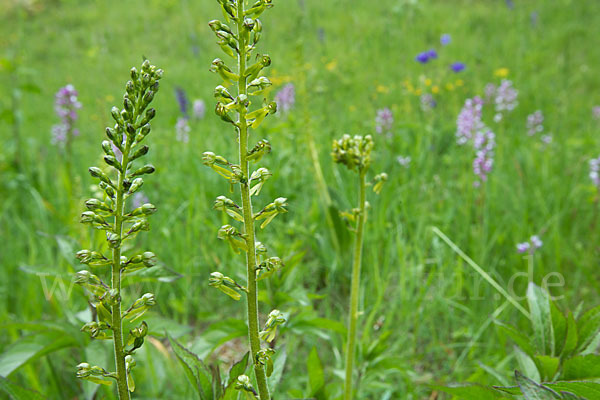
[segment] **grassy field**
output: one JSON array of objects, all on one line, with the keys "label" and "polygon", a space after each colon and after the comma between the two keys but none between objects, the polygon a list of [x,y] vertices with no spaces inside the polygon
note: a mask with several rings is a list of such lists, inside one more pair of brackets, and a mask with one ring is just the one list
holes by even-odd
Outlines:
[{"label": "grassy field", "polygon": [[[442,239],[441,232],[522,304],[528,280],[554,283],[551,292],[567,310],[583,301],[586,308],[599,304],[598,189],[589,178],[588,160],[600,156],[600,120],[593,117],[592,108],[600,103],[600,2],[570,0],[540,1],[467,0],[281,1],[263,18],[264,36],[259,48],[274,60],[267,74],[274,83],[271,97],[288,82],[296,86],[294,107],[265,121],[254,141],[266,136],[274,150],[262,163],[275,173],[257,200],[259,204],[287,196],[290,211],[259,234],[285,262],[285,270],[261,289],[262,311],[278,308],[290,316],[277,341],[279,367],[283,366],[276,399],[310,397],[307,357],[317,347],[330,399],[339,393],[342,384],[346,315],[349,292],[352,236],[343,226],[329,227],[324,215],[355,207],[356,177],[331,162],[331,141],[343,134],[372,134],[376,140],[372,171],[386,171],[390,177],[380,196],[369,194],[370,207],[365,237],[359,347],[360,399],[444,399],[427,385],[467,381],[498,385],[498,376],[509,377],[517,365],[510,342],[501,339],[491,321],[495,317],[527,329],[529,321]],[[220,55],[207,21],[221,16],[217,2],[180,0],[114,1],[30,1],[0,5],[0,218],[0,353],[18,343],[32,360],[11,373],[8,379],[55,399],[93,398],[96,386],[75,379],[75,366],[85,357],[110,366],[112,350],[78,332],[87,313],[84,291],[71,285],[72,274],[81,268],[73,253],[102,239],[77,221],[94,189],[86,168],[100,163],[104,127],[111,125],[110,108],[119,104],[129,69],[147,58],[166,71],[154,104],[157,110],[148,158],[157,168],[142,190],[160,210],[153,218],[151,231],[137,239],[138,248],[152,248],[162,263],[157,272],[128,283],[124,295],[128,303],[150,288],[159,300],[148,316],[152,337],[137,357],[135,398],[190,399],[194,395],[165,339],[165,330],[202,356],[226,366],[246,352],[244,308],[207,286],[208,273],[219,269],[234,277],[244,275],[244,263],[215,237],[223,216],[211,209],[215,197],[228,192],[228,185],[202,164],[202,153],[208,150],[234,158],[233,133],[212,112],[214,87],[221,82],[208,69],[212,60]],[[518,89],[518,106],[497,124],[487,107],[483,119],[496,135],[495,161],[487,182],[474,188],[473,147],[456,144],[456,119],[466,99],[483,94],[487,83],[499,84],[504,76]],[[53,112],[54,93],[69,82],[77,88],[82,107],[71,158],[51,143],[51,127],[59,121]],[[190,100],[203,99],[209,110],[203,119],[192,121],[189,143],[177,142],[174,127],[180,113],[174,92],[183,87]],[[545,134],[552,134],[551,144],[527,133],[527,115],[542,110]],[[375,113],[388,106],[395,117],[389,134],[375,134]],[[530,258],[516,252],[516,245],[538,234],[544,243]],[[414,61],[417,53],[435,48],[439,57],[424,64]],[[425,111],[420,105],[422,93],[432,93],[437,105]],[[314,175],[317,160],[327,185],[325,194]],[[113,389],[100,388],[96,398],[114,398]],[[467,69],[456,74],[448,66],[463,61]],[[452,42],[442,47],[439,36],[448,33]],[[409,166],[400,165],[397,156],[411,156]],[[316,144],[317,159],[311,159],[310,143]]]}]

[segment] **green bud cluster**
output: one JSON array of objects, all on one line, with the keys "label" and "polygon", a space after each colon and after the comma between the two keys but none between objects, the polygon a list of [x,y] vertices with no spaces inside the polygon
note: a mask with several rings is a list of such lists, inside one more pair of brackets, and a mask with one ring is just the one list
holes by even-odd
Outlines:
[{"label": "green bud cluster", "polygon": [[[366,187],[367,185],[366,176],[372,160],[371,155],[374,145],[372,135],[358,136],[343,135],[341,139],[333,141],[332,155],[334,162],[345,165],[349,170],[358,172],[359,179],[358,184],[359,188],[358,207],[340,213],[341,217],[351,224],[350,228],[355,234],[352,271],[352,279],[349,310],[348,332],[345,367],[344,400],[351,400],[353,395],[353,387],[352,382],[354,361],[356,349],[356,339],[358,327],[358,305],[364,228],[367,217]],[[369,184],[373,185],[373,192],[379,194],[388,178],[387,173],[379,173]]]},{"label": "green bud cluster", "polygon": [[269,400],[270,396],[266,380],[272,369],[271,355],[274,350],[261,348],[260,336],[271,341],[275,337],[277,325],[285,320],[269,318],[265,330],[259,336],[257,281],[269,277],[283,266],[280,258],[267,255],[266,247],[255,239],[255,222],[262,220],[261,228],[265,228],[276,216],[287,212],[287,198],[279,197],[256,213],[252,213],[252,196],[258,196],[264,184],[273,174],[265,168],[258,168],[254,171],[249,170],[250,162],[257,163],[271,152],[271,144],[266,138],[249,145],[250,130],[258,128],[266,117],[277,112],[277,103],[267,101],[264,97],[272,83],[262,72],[272,64],[272,58],[266,54],[253,54],[262,36],[262,24],[259,18],[272,4],[272,0],[258,0],[247,8],[243,0],[217,0],[224,15],[224,21],[214,20],[208,23],[224,56],[214,59],[209,69],[222,80],[213,93],[216,100],[215,113],[223,121],[233,126],[237,137],[239,161],[235,164],[212,152],[204,152],[202,159],[203,163],[229,182],[231,193],[239,186],[241,194],[241,202],[237,203],[225,196],[217,196],[213,208],[229,216],[240,228],[227,224],[218,229],[218,238],[227,242],[234,253],[246,255],[247,285],[242,286],[221,272],[214,272],[210,275],[209,285],[238,301],[243,293],[248,297],[249,338],[258,392],[254,391],[247,376],[240,376],[236,384],[238,389],[257,396],[261,400]]},{"label": "green bud cluster", "polygon": [[105,384],[104,378],[108,377],[116,379],[119,400],[128,399],[135,386],[131,372],[136,363],[132,355],[143,345],[148,329],[146,322],[131,330],[127,339],[123,339],[122,325],[124,317],[134,322],[155,304],[154,294],[147,293],[133,303],[125,312],[121,312],[121,277],[140,269],[154,267],[157,263],[155,254],[148,251],[129,257],[120,254],[123,242],[132,238],[139,232],[149,230],[148,217],[156,212],[156,207],[148,202],[130,211],[126,211],[126,200],[143,185],[143,175],[152,174],[156,169],[150,164],[137,164],[149,151],[149,147],[142,143],[151,131],[150,121],[157,115],[155,109],[149,107],[159,89],[159,82],[164,72],[145,60],[139,71],[133,67],[130,72],[130,79],[126,84],[121,108],[113,107],[110,113],[116,125],[106,128],[107,139],[102,142],[104,167],[89,167],[90,176],[99,180],[99,187],[103,193],[103,199],[92,198],[84,202],[87,210],[82,213],[80,221],[94,228],[105,231],[107,246],[113,254],[110,258],[99,251],[81,250],[75,255],[81,263],[91,267],[106,267],[110,265],[111,287],[104,283],[98,276],[87,270],[78,271],[74,281],[89,292],[92,306],[96,309],[98,320],[86,323],[81,330],[89,334],[91,338],[113,340],[115,350],[116,372],[110,373],[99,367],[91,367],[85,362],[78,366],[77,377]]},{"label": "green bud cluster", "polygon": [[357,136],[352,137],[346,134],[339,140],[334,140],[332,155],[334,162],[343,164],[351,170],[364,170],[368,168],[371,162],[371,152],[374,145],[373,140],[371,135],[361,136],[355,135]]}]

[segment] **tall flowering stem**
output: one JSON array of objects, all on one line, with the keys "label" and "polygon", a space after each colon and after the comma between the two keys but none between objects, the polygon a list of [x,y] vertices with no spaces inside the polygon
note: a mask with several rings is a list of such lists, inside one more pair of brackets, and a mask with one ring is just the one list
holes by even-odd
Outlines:
[{"label": "tall flowering stem", "polygon": [[[122,243],[136,236],[138,232],[149,229],[148,217],[156,211],[156,207],[148,202],[126,212],[126,200],[140,189],[143,183],[141,176],[153,173],[155,169],[151,164],[138,165],[139,159],[148,153],[149,146],[140,144],[151,131],[150,121],[157,114],[153,108],[148,108],[158,90],[163,71],[145,61],[139,73],[134,67],[131,71],[131,80],[127,82],[122,109],[113,106],[111,113],[116,123],[114,127],[105,129],[108,139],[101,143],[107,168],[90,167],[88,172],[100,181],[99,185],[104,193],[103,199],[92,198],[85,202],[87,209],[81,216],[81,222],[106,232],[107,246],[113,253],[110,258],[98,251],[82,250],[76,254],[80,262],[90,267],[104,269],[110,267],[110,285],[104,283],[102,279],[88,270],[78,271],[75,281],[89,292],[98,319],[87,323],[80,329],[95,339],[113,340],[116,372],[108,372],[102,367],[83,362],[77,366],[77,377],[101,384],[112,384],[111,378],[116,380],[119,400],[128,399],[136,387],[130,370],[136,365],[132,354],[143,345],[149,326],[144,322],[130,330],[125,341],[123,333],[123,320],[128,318],[132,322],[140,318],[155,303],[154,294],[147,293],[140,297],[126,311],[122,311],[121,279],[125,275],[140,269],[156,265],[156,256],[149,251],[127,257],[122,254]],[[120,157],[116,156],[113,146],[119,149]]]},{"label": "tall flowering stem", "polygon": [[[358,207],[349,212],[343,213],[354,223],[355,239],[353,257],[351,289],[348,324],[348,329],[345,372],[344,399],[349,400],[353,399],[353,373],[356,348],[356,342],[358,326],[358,308],[364,228],[367,218],[366,200],[367,174],[371,161],[371,154],[374,144],[371,136],[354,136],[344,135],[341,139],[333,141],[333,148],[332,157],[336,163],[344,164],[349,169],[358,172],[358,184],[359,188],[358,201]],[[375,193],[379,194],[384,183],[388,179],[387,174],[381,173],[374,177],[372,184]]]},{"label": "tall flowering stem", "polygon": [[[278,257],[268,257],[266,245],[256,241],[255,230],[255,221],[262,221],[261,230],[278,215],[286,212],[286,199],[281,197],[254,213],[251,196],[259,194],[262,187],[271,174],[266,168],[260,168],[250,173],[249,162],[257,162],[272,149],[267,139],[260,140],[249,149],[249,128],[256,129],[267,116],[277,111],[276,102],[264,102],[261,107],[250,112],[250,96],[262,96],[265,89],[272,85],[269,79],[259,74],[272,63],[269,56],[257,54],[256,61],[250,64],[251,55],[262,34],[262,24],[258,18],[264,11],[272,6],[271,0],[259,0],[246,10],[243,0],[218,0],[227,22],[232,22],[233,28],[218,20],[209,21],[209,25],[217,37],[219,45],[225,54],[237,61],[237,71],[233,71],[219,58],[214,60],[210,69],[223,79],[223,84],[216,87],[214,95],[217,100],[215,112],[225,122],[233,125],[237,136],[239,164],[234,164],[211,152],[204,153],[203,162],[228,181],[233,192],[234,185],[240,185],[241,206],[225,196],[219,196],[215,201],[214,208],[224,212],[241,225],[241,232],[232,225],[224,225],[219,229],[218,238],[228,242],[235,253],[245,253],[247,280],[245,287],[220,272],[213,272],[208,283],[237,301],[245,293],[247,301],[248,337],[260,400],[271,399],[266,379],[274,367],[271,358],[274,350],[261,347],[261,338],[269,342],[274,339],[278,325],[285,323],[285,318],[278,309],[271,311],[263,329],[259,331],[257,282],[269,276],[283,265]],[[234,85],[238,91],[234,97],[225,86]],[[239,390],[254,390],[244,383]]]}]

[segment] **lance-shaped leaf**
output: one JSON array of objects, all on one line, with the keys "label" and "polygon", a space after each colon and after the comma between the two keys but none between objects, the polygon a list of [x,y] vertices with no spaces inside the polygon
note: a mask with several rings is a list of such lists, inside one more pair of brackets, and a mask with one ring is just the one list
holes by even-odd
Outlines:
[{"label": "lance-shaped leaf", "polygon": [[266,220],[259,226],[263,229],[278,215],[283,213],[287,213],[287,209],[285,208],[287,205],[287,199],[282,197],[276,199],[271,203],[266,206],[258,213],[254,217],[256,221],[264,219]]},{"label": "lance-shaped leaf", "polygon": [[141,317],[148,309],[156,304],[154,295],[151,293],[146,293],[140,298],[135,301],[129,309],[124,312],[123,317],[128,319],[132,322]]},{"label": "lance-shaped leaf", "polygon": [[251,174],[250,181],[253,185],[250,189],[250,195],[256,195],[260,194],[260,192],[264,184],[273,174],[266,168],[260,168]]},{"label": "lance-shaped leaf", "polygon": [[240,208],[234,201],[224,196],[218,196],[214,202],[213,209],[221,211],[226,212],[229,216],[238,221],[243,222],[243,216],[235,210],[239,210]]},{"label": "lance-shaped leaf", "polygon": [[247,156],[247,160],[255,162],[259,161],[263,156],[271,152],[271,146],[267,139],[261,139],[252,149],[248,151]]},{"label": "lance-shaped leaf", "polygon": [[230,297],[237,301],[242,297],[239,291],[247,291],[244,287],[236,283],[232,278],[225,276],[219,272],[214,272],[210,274],[209,285],[218,289]]},{"label": "lance-shaped leaf", "polygon": [[259,126],[267,115],[276,113],[277,109],[277,104],[274,102],[272,102],[267,105],[259,109],[252,112],[247,115],[247,120],[252,128],[255,129]]},{"label": "lance-shaped leaf", "polygon": [[259,337],[267,342],[271,342],[275,338],[277,331],[277,327],[282,324],[286,322],[285,316],[279,310],[275,309],[269,313],[268,318],[262,331],[259,332]]},{"label": "lance-shaped leaf", "polygon": [[223,225],[218,232],[218,238],[222,240],[226,240],[230,245],[233,251],[238,254],[240,250],[247,251],[247,246],[245,237],[234,227],[230,225]]}]

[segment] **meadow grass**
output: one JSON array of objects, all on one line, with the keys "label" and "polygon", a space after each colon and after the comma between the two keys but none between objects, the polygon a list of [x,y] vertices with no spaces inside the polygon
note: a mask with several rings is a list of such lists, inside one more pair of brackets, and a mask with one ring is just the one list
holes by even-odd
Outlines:
[{"label": "meadow grass", "polygon": [[[566,285],[552,292],[566,297],[559,304],[572,309],[582,300],[589,306],[598,304],[598,193],[588,177],[588,160],[600,154],[600,121],[592,119],[591,107],[600,103],[600,50],[595,42],[600,32],[600,3],[570,0],[519,2],[510,10],[504,1],[305,1],[279,3],[270,11],[262,45],[276,61],[268,72],[276,90],[288,82],[307,89],[297,91],[296,106],[288,113],[265,121],[260,132],[277,149],[262,164],[275,174],[260,194],[267,200],[285,192],[293,212],[280,217],[261,237],[288,267],[258,295],[269,307],[290,310],[289,323],[281,329],[287,361],[277,394],[300,397],[310,390],[305,360],[316,345],[332,392],[343,385],[343,324],[350,290],[351,237],[343,226],[328,228],[308,143],[314,140],[329,195],[338,209],[350,209],[356,198],[352,175],[330,162],[330,142],[344,133],[373,135],[379,152],[371,169],[387,171],[390,179],[381,195],[373,198],[364,243],[359,349],[357,361],[363,398],[422,399],[431,392],[425,383],[466,381],[497,383],[479,364],[496,368],[507,376],[516,364],[489,322],[492,314],[526,328],[527,320],[431,230],[435,226],[505,289],[514,273],[526,271],[527,263],[514,245],[540,233],[545,245],[534,255],[533,281],[539,284],[549,272],[560,272]],[[210,209],[213,199],[222,193],[222,182],[202,166],[202,151],[227,148],[233,134],[212,116],[192,122],[189,144],[172,142],[179,113],[173,88],[183,87],[191,99],[200,98],[212,109],[212,88],[220,82],[207,70],[215,54],[214,39],[206,22],[219,13],[217,2],[174,1],[87,2],[66,1],[38,2],[27,13],[9,3],[0,18],[0,108],[10,109],[16,88],[32,83],[40,90],[21,90],[21,172],[13,168],[13,127],[6,117],[0,123],[0,322],[0,349],[5,349],[20,337],[43,328],[21,324],[27,321],[72,322],[87,307],[78,287],[69,296],[44,296],[43,278],[50,289],[58,276],[68,289],[73,272],[80,268],[72,254],[98,239],[77,222],[93,182],[86,172],[92,154],[102,157],[97,145],[111,117],[107,111],[121,94],[120,74],[147,57],[167,72],[155,107],[161,111],[149,139],[156,176],[144,191],[161,208],[152,221],[153,230],[138,241],[141,249],[148,243],[164,265],[160,278],[147,277],[134,283],[150,285],[159,301],[148,320],[154,340],[137,355],[145,367],[135,371],[139,398],[185,398],[192,393],[163,341],[164,329],[185,340],[199,354],[227,360],[228,351],[245,332],[243,311],[224,296],[216,296],[205,281],[213,270],[244,273],[242,262],[232,266],[213,230],[224,221]],[[496,159],[486,185],[473,188],[472,149],[455,144],[456,117],[466,98],[482,93],[487,82],[500,83],[494,72],[505,67],[519,92],[519,106],[498,125],[485,118],[496,134]],[[67,398],[82,392],[73,372],[87,339],[75,331],[76,345],[35,360],[9,378],[54,398]],[[83,106],[78,124],[81,134],[73,143],[73,176],[68,176],[58,149],[50,145],[54,92],[69,82],[78,89]],[[526,117],[539,108],[545,115],[545,129],[554,135],[549,147],[526,134]],[[427,89],[423,75],[441,87],[434,110],[422,112],[419,97],[406,89],[406,83]],[[391,137],[374,134],[376,109],[390,106],[395,118]],[[422,66],[413,59],[417,53],[436,47],[440,57]],[[457,75],[447,68],[454,61],[465,62],[467,69]],[[395,160],[399,154],[413,158],[407,169]],[[441,48],[438,37],[451,33],[453,43]],[[517,294],[524,297],[527,280],[518,279]],[[100,344],[93,343],[84,352],[104,354]],[[11,73],[6,60],[13,60],[19,68]],[[338,232],[339,254],[331,233]]]}]

